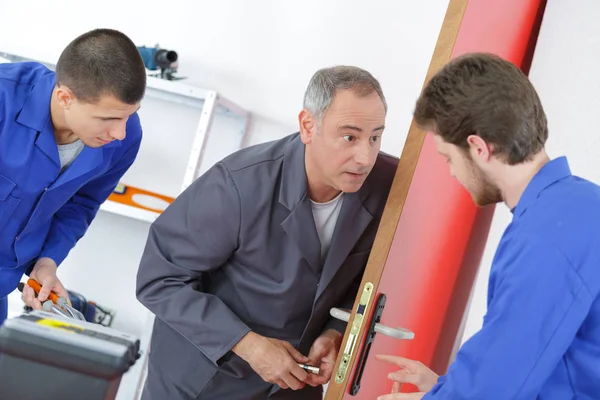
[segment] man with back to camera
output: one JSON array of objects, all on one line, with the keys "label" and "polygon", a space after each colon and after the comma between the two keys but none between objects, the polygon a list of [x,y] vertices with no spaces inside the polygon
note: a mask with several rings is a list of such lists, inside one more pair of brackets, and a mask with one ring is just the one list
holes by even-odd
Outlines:
[{"label": "man with back to camera", "polygon": [[98,210],[136,158],[142,137],[142,131],[137,111],[145,92],[146,72],[141,56],[133,42],[121,32],[107,29],[97,29],[79,36],[64,49],[53,72],[40,63],[30,62],[0,64],[0,324],[5,320],[7,312],[7,295],[13,291],[25,272],[43,286],[37,299],[31,287],[25,286],[22,296],[26,304],[38,310],[52,290],[68,299],[68,294],[57,277],[57,268],[86,231]]},{"label": "man with back to camera", "polygon": [[380,396],[381,400],[404,399],[591,399],[600,396],[600,186],[571,174],[566,157],[550,160],[544,148],[548,135],[547,120],[536,91],[526,76],[514,65],[494,55],[474,53],[460,57],[450,62],[429,81],[416,104],[415,121],[433,134],[439,153],[447,159],[451,173],[471,194],[479,207],[504,201],[514,216],[505,231],[497,249],[490,272],[487,310],[482,329],[463,345],[445,376],[440,377],[418,361],[392,356],[377,357],[402,368],[390,377],[395,381],[393,391],[397,391],[403,382],[417,385],[420,393],[396,393]]},{"label": "man with back to camera", "polygon": [[[233,400],[286,399],[322,400],[322,385],[330,380],[345,326],[328,315],[332,307],[352,307],[399,160],[379,152],[387,108],[379,82],[369,73],[359,68],[340,66],[320,70],[314,74],[305,93],[303,110],[299,114],[300,131],[279,140],[243,149],[218,162],[180,195],[152,225],[138,272],[137,297],[156,317],[151,343],[147,378],[142,398],[146,400],[223,399]],[[298,367],[299,363],[320,367],[318,375]]]}]

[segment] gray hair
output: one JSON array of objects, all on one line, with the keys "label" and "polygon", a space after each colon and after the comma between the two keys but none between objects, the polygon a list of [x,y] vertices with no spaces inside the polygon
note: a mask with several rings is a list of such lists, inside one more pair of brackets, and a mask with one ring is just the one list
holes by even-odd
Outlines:
[{"label": "gray hair", "polygon": [[357,67],[351,66],[335,66],[318,70],[312,77],[307,88],[304,96],[303,107],[312,113],[319,121],[333,100],[337,90],[349,89],[361,96],[366,96],[375,91],[379,95],[387,114],[387,104],[380,85],[378,81],[367,71]]}]

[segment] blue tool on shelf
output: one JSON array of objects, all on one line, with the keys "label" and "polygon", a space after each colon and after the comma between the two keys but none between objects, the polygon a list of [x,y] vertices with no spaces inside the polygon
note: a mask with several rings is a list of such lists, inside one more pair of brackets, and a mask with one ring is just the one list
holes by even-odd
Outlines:
[{"label": "blue tool on shelf", "polygon": [[156,45],[155,47],[137,46],[144,62],[146,69],[151,71],[160,70],[160,74],[155,75],[163,79],[171,80],[184,79],[173,75],[177,72],[178,62],[177,64],[178,56],[177,52],[171,50],[163,49]]}]

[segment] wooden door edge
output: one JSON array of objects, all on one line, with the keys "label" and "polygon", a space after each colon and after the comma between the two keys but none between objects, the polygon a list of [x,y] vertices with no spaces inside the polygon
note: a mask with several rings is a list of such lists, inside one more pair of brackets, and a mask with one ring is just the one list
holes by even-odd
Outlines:
[{"label": "wooden door edge", "polygon": [[[324,400],[341,400],[354,373],[354,363],[363,343],[365,332],[364,328],[360,330],[355,340],[356,346],[350,358],[348,372],[345,378],[341,383],[337,383],[335,378],[348,340],[351,324],[354,318],[362,290],[369,283],[373,285],[373,293],[368,302],[363,315],[367,317],[361,326],[369,326],[372,305],[377,298],[377,290],[387,259],[388,255],[418,161],[426,134],[413,120],[410,127],[383,213],[381,220],[354,305],[340,348],[330,383]],[[423,87],[428,83],[432,76],[442,68],[451,58],[454,46],[467,5],[468,0],[450,0],[424,82]]]}]

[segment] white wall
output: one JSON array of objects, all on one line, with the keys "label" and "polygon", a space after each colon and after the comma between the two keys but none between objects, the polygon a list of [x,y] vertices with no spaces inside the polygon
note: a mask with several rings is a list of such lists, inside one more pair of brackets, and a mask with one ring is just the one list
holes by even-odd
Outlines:
[{"label": "white wall", "polygon": [[[97,27],[115,28],[125,32],[139,45],[151,46],[158,42],[163,47],[176,50],[180,58],[180,74],[191,78],[186,81],[217,91],[252,112],[251,143],[258,143],[281,137],[297,130],[297,114],[301,108],[303,92],[311,76],[318,68],[338,64],[353,64],[371,71],[381,82],[390,108],[382,149],[396,155],[400,155],[411,120],[412,108],[421,88],[449,0],[424,0],[417,2],[377,0],[368,3],[358,0],[307,0],[300,2],[274,0],[172,1],[168,2],[107,0],[96,4],[71,0],[37,1],[0,1],[0,50],[55,63],[61,51],[76,35]],[[135,276],[140,255],[146,239],[148,224],[101,211],[87,233],[60,268],[60,277],[67,286],[102,304],[117,310],[114,327],[137,334],[141,333],[145,316],[143,307],[137,303],[134,294]],[[142,182],[149,189],[175,196],[181,180],[180,163],[188,157],[182,144],[168,145],[167,140],[183,124],[179,120],[158,125],[154,109],[144,118],[144,107],[140,113],[147,134],[139,158],[128,176],[137,183]],[[11,297],[11,304],[20,307],[19,296],[15,292]],[[160,160],[161,172],[149,161],[154,157]],[[167,111],[157,117],[173,118],[173,112]],[[161,133],[173,125],[173,132]],[[164,180],[170,173],[173,181]]]},{"label": "white wall", "polygon": [[[596,0],[550,0],[547,5],[530,73],[530,78],[537,90],[547,114],[549,126],[549,137],[547,149],[551,157],[566,155],[574,174],[600,183],[600,164],[599,160],[600,136],[598,129],[600,125],[600,78],[598,74],[600,70],[600,29],[600,3]],[[505,228],[511,221],[512,216],[505,206],[499,205],[495,214],[474,292],[462,342],[469,338],[481,328],[486,309],[487,281],[494,252]]]},{"label": "white wall", "polygon": [[123,30],[139,45],[153,45],[157,42],[180,53],[181,73],[205,87],[217,90],[256,114],[254,142],[277,138],[296,129],[304,89],[312,73],[323,66],[346,63],[364,67],[380,79],[392,110],[387,122],[388,128],[383,146],[388,151],[399,154],[410,122],[413,105],[423,81],[448,1],[444,0],[424,0],[419,2],[373,1],[367,6],[361,0],[308,0],[300,3],[275,0],[246,1],[242,0],[208,1],[175,0],[168,2],[107,0],[84,11],[89,5],[74,0],[46,1],[23,0],[16,2],[0,2],[0,50],[22,53],[44,59],[56,59],[65,45],[78,34],[96,27],[109,27]]}]

